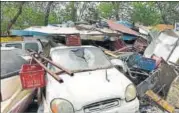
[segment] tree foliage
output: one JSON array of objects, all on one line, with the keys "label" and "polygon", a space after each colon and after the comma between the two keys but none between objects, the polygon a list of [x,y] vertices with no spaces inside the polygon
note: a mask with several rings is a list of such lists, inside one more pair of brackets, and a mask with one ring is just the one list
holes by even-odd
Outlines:
[{"label": "tree foliage", "polygon": [[[173,24],[175,21],[179,21],[179,2],[143,2],[119,2],[115,1],[103,2],[81,2],[77,1],[73,2],[59,2],[53,1],[55,2],[25,2],[22,8],[22,12],[17,16],[16,21],[12,24],[11,29],[23,29],[32,26],[41,26],[49,24],[59,24],[70,20],[75,22],[76,21],[83,21],[94,20],[107,19],[124,20],[142,23],[142,24],[147,25],[153,25],[161,23],[169,24]],[[3,33],[7,32],[8,25],[10,25],[10,23],[16,16],[17,15],[20,8],[19,5],[20,2],[1,2],[1,33]]]},{"label": "tree foliage", "polygon": [[159,17],[161,17],[159,12],[155,6],[155,2],[134,2],[133,5],[133,10],[131,16],[132,21],[141,23],[145,25],[154,25],[160,23],[161,18]]}]

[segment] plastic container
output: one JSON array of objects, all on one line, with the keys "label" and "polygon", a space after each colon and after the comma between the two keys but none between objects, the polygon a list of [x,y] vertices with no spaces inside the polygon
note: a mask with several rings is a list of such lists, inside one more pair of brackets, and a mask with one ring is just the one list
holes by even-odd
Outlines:
[{"label": "plastic container", "polygon": [[45,72],[43,68],[39,65],[35,64],[26,64],[22,65],[20,73],[20,77],[22,86],[24,89],[33,88],[37,88],[46,86],[45,85],[45,80],[44,76]]},{"label": "plastic container", "polygon": [[155,60],[150,58],[146,58],[139,54],[134,54],[129,57],[128,66],[131,67],[140,69],[148,71],[151,71],[155,69],[156,65],[156,61]]}]

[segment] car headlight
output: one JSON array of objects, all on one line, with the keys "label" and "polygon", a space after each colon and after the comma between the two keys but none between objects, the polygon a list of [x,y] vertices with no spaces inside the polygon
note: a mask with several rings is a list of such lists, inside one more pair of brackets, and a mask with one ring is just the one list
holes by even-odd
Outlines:
[{"label": "car headlight", "polygon": [[136,88],[133,84],[129,84],[126,89],[125,93],[125,97],[127,102],[131,101],[135,99],[137,95]]},{"label": "car headlight", "polygon": [[68,101],[64,99],[54,99],[53,101],[52,99],[51,105],[51,109],[53,113],[74,113],[74,109],[72,104]]}]

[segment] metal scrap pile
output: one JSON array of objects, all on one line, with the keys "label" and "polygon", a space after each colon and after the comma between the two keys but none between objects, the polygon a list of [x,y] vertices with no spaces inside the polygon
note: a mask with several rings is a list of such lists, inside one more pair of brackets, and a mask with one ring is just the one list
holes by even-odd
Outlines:
[{"label": "metal scrap pile", "polygon": [[[141,106],[147,105],[147,107],[142,107],[140,111],[148,111],[145,109],[150,109],[148,113],[161,112],[156,105],[157,104],[165,110],[171,113],[178,109],[179,109],[179,53],[179,32],[172,30],[166,30],[159,32],[150,31],[148,28],[140,25],[134,25],[126,22],[120,21],[117,22],[110,20],[107,21],[101,21],[94,24],[90,24],[86,23],[80,24],[71,23],[63,25],[59,24],[40,27],[33,27],[23,30],[22,34],[26,33],[30,34],[41,35],[52,38],[58,40],[58,43],[62,43],[64,44],[68,37],[67,35],[79,35],[75,38],[80,38],[80,42],[77,43],[77,45],[93,45],[101,48],[107,56],[111,59],[118,59],[122,61],[121,66],[125,69],[124,74],[137,86],[138,96],[141,100]],[[15,30],[12,32],[14,35],[20,33],[20,31]]]}]

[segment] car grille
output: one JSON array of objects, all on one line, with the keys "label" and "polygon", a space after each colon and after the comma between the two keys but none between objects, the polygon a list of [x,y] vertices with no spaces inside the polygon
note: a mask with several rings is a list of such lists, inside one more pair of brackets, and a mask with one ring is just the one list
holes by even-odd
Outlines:
[{"label": "car grille", "polygon": [[99,102],[98,102],[88,105],[84,107],[84,112],[87,113],[91,113],[99,111],[102,111],[113,108],[120,105],[120,99],[109,99],[111,100],[107,100]]}]

